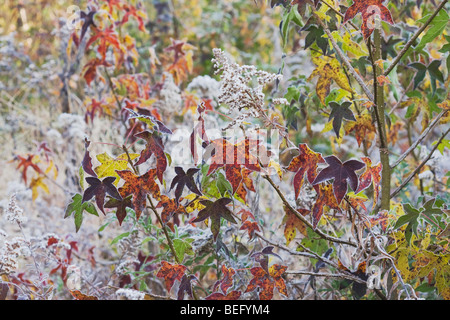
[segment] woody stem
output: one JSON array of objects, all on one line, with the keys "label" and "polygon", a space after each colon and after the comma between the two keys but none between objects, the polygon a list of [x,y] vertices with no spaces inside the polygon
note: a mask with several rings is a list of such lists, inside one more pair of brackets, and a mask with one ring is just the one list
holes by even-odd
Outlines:
[{"label": "woody stem", "polygon": [[[157,218],[158,221],[161,225],[171,252],[177,264],[182,264],[182,262],[178,257],[175,250],[172,239],[171,239],[166,227],[161,218],[161,217],[157,211],[150,196],[148,194],[147,196],[147,200],[148,200],[150,204],[150,208],[153,212]],[[132,161],[127,148],[124,144],[123,149],[127,156],[128,163],[130,164],[135,174],[139,174],[137,170]],[[198,300],[198,297],[195,291],[196,290],[192,290],[192,293],[195,300]]]},{"label": "woody stem", "polygon": [[374,46],[372,54],[372,62],[373,68],[375,101],[374,113],[378,126],[378,131],[380,147],[379,146],[380,162],[382,163],[381,180],[381,196],[380,205],[382,210],[390,210],[390,198],[391,170],[390,168],[388,144],[386,132],[385,109],[384,89],[383,84],[379,83],[377,75],[382,75],[383,72],[379,65],[374,63],[382,58],[382,50],[381,31],[379,28],[375,28],[373,33],[374,37]]}]

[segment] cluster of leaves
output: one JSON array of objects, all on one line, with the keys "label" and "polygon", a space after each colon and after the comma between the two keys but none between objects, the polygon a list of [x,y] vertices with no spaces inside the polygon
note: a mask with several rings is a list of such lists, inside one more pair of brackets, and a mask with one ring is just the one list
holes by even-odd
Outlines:
[{"label": "cluster of leaves", "polygon": [[[313,272],[308,282],[317,295],[315,276],[323,267],[337,273],[331,287],[343,293],[348,286],[354,298],[373,297],[372,290],[367,295],[368,265],[380,265],[387,288],[377,288],[376,295],[385,298],[396,291],[409,297],[421,293],[450,299],[448,195],[441,195],[438,183],[424,185],[421,179],[415,180],[421,195],[414,205],[406,200],[418,191],[413,188],[403,189],[405,177],[429,170],[437,181],[435,170],[412,151],[413,159],[407,166],[391,165],[388,156],[409,152],[413,135],[424,136],[437,124],[447,124],[449,120],[449,59],[448,12],[442,8],[434,12],[434,4],[406,1],[409,18],[401,22],[401,2],[385,3],[381,0],[339,2],[332,0],[271,0],[270,6],[282,12],[280,30],[284,51],[303,49],[310,53],[312,71],[309,76],[297,75],[288,81],[282,93],[278,82],[271,93],[285,97],[287,106],[271,106],[265,110],[268,119],[280,118],[276,129],[282,132],[280,141],[272,141],[272,148],[262,141],[246,136],[246,128],[255,124],[244,122],[241,127],[244,137],[236,141],[226,138],[209,137],[206,132],[207,115],[218,114],[221,121],[226,121],[217,102],[186,89],[191,77],[212,65],[195,63],[196,55],[210,58],[211,52],[204,53],[201,40],[194,45],[186,39],[178,39],[180,24],[174,15],[174,37],[167,43],[164,24],[151,24],[141,3],[122,0],[91,0],[80,15],[79,28],[71,34],[66,54],[75,61],[80,53],[86,58],[80,73],[88,89],[109,88],[99,98],[85,98],[84,121],[93,123],[101,116],[122,129],[124,145],[116,145],[114,154],[102,153],[93,155],[91,143],[87,138],[79,172],[80,192],[73,195],[65,211],[65,219],[73,216],[77,233],[87,213],[96,216],[114,213],[119,228],[133,226],[112,240],[112,245],[129,236],[138,228],[147,235],[142,244],[150,242],[158,247],[150,255],[140,254],[138,261],[119,285],[147,292],[146,277],[164,281],[166,298],[176,288],[176,299],[236,300],[245,297],[257,297],[262,300],[291,296],[286,284],[290,276],[281,254],[274,252],[275,247],[262,245],[274,225],[283,229],[284,243],[279,244],[280,251],[291,253],[297,250],[309,258]],[[27,169],[31,168],[37,176],[31,182],[34,200],[38,195],[38,186],[48,193],[50,188],[43,182],[54,167],[50,151],[43,142],[34,154],[16,157],[23,181],[27,184]],[[185,167],[173,165],[170,138],[184,120],[198,119],[195,127],[190,128],[189,143],[192,165]],[[261,177],[267,179],[272,194],[279,196],[282,204],[267,216],[258,211]],[[236,41],[239,49],[252,47],[250,19]],[[173,87],[180,99],[176,110],[168,108],[162,90]],[[347,268],[342,261],[340,243],[355,249],[357,257]],[[53,273],[60,269],[64,280],[74,251],[78,250],[74,243]],[[287,159],[266,161],[266,156],[281,147],[296,153]],[[159,43],[143,54],[139,49],[140,37],[150,37]],[[413,20],[429,29],[411,45],[408,40],[420,27],[407,25]],[[434,141],[435,149],[448,154],[448,141],[443,138]],[[390,176],[398,179],[399,195],[391,198]],[[167,13],[168,4],[154,5],[158,18]],[[214,285],[204,289],[204,277],[216,276]],[[75,299],[95,299],[79,291],[72,291]],[[318,136],[312,128],[314,121],[324,126]],[[149,69],[138,73],[143,56]],[[388,195],[388,208],[379,208]],[[201,236],[185,232],[194,228]],[[279,71],[289,67],[286,59]],[[205,39],[215,39],[216,35],[206,34]],[[383,103],[389,91],[391,100]],[[138,26],[129,33],[131,23]],[[442,67],[445,54],[447,70]],[[205,249],[196,244],[203,241]]]}]

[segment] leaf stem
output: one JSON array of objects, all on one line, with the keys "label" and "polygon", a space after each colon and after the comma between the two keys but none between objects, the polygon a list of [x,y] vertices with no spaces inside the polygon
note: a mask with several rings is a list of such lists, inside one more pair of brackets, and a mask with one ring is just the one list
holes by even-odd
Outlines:
[{"label": "leaf stem", "polygon": [[[171,252],[176,262],[181,265],[182,263],[178,257],[175,250],[172,239],[171,239],[166,227],[161,218],[161,217],[157,211],[150,196],[148,194],[147,196],[147,200],[148,200],[150,204],[150,208],[153,212],[157,218],[158,222],[161,224],[162,229],[164,233],[169,246]],[[132,161],[127,148],[124,144],[123,149],[127,156],[128,162],[131,166],[135,174],[138,174],[138,172]],[[198,301],[198,297],[195,290],[193,289],[192,291],[194,299]]]}]

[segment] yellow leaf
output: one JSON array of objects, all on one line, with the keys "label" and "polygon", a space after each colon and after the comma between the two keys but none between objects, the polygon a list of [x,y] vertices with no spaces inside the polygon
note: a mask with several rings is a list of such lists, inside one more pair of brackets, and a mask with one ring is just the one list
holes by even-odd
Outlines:
[{"label": "yellow leaf", "polygon": [[322,104],[325,104],[325,98],[329,95],[332,81],[333,80],[343,89],[347,90],[349,92],[354,92],[350,86],[348,79],[342,69],[337,59],[331,57],[323,56],[316,56],[312,58],[313,63],[317,66],[308,79],[310,82],[314,77],[318,76],[319,78],[316,85],[316,92]]},{"label": "yellow leaf", "polygon": [[190,201],[188,205],[185,207],[187,213],[191,213],[196,210],[201,210],[206,207],[204,206],[199,202],[202,200],[208,200],[208,198],[203,196],[199,196],[193,193],[192,193],[183,198]]},{"label": "yellow leaf", "polygon": [[30,184],[30,188],[32,189],[32,201],[34,202],[38,196],[38,187],[39,187],[45,191],[48,195],[49,193],[49,189],[47,185],[43,182],[44,176],[40,176],[37,178],[33,178]]},{"label": "yellow leaf", "polygon": [[[101,178],[110,176],[112,177],[116,177],[114,184],[117,186],[121,178],[117,175],[116,170],[124,170],[128,169],[128,162],[127,155],[124,153],[120,155],[115,159],[110,156],[106,153],[104,153],[96,156],[97,159],[101,164],[94,169],[100,179]],[[136,158],[140,155],[132,153],[133,154],[129,154],[131,160]]]}]

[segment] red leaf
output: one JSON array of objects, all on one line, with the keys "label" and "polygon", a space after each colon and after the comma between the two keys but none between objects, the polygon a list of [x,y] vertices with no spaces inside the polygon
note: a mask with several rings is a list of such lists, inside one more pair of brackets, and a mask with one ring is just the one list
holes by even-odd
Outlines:
[{"label": "red leaf", "polygon": [[366,170],[361,175],[359,179],[359,185],[355,193],[358,193],[363,190],[370,186],[373,181],[374,191],[374,201],[376,202],[378,198],[380,191],[381,187],[380,182],[381,184],[381,174],[382,166],[381,162],[374,166],[373,166],[370,158],[366,157],[361,158],[366,165]]},{"label": "red leaf", "polygon": [[74,291],[70,291],[70,292],[75,299],[78,300],[98,300],[98,298],[94,296],[91,296],[84,294],[77,290],[72,290]]},{"label": "red leaf", "polygon": [[121,194],[125,197],[132,194],[133,196],[132,202],[134,209],[136,213],[136,217],[138,220],[140,216],[145,207],[146,203],[146,196],[149,194],[153,195],[154,198],[158,199],[160,196],[160,190],[158,185],[155,181],[156,173],[156,169],[151,169],[144,174],[140,176],[135,175],[134,173],[128,170],[124,170],[122,171],[116,170],[117,174],[123,179],[125,180],[125,184],[119,189],[120,194]]},{"label": "red leaf", "polygon": [[313,151],[305,144],[299,144],[299,149],[300,153],[297,157],[293,158],[286,170],[296,173],[294,177],[294,182],[295,198],[297,199],[300,191],[303,184],[305,173],[307,174],[307,179],[311,184],[317,176],[317,170],[318,164],[324,162],[322,155]]},{"label": "red leaf", "polygon": [[214,293],[204,298],[206,299],[204,300],[238,300],[241,295],[241,291],[232,291],[226,295],[223,294],[218,292]]},{"label": "red leaf", "polygon": [[101,180],[95,177],[87,177],[86,180],[90,185],[84,192],[82,202],[83,203],[95,197],[97,206],[105,215],[104,206],[105,195],[108,194],[115,199],[122,200],[121,196],[116,188],[113,183],[116,179],[116,177],[107,177]]},{"label": "red leaf", "polygon": [[188,269],[183,265],[175,264],[171,264],[166,261],[162,261],[162,266],[158,272],[156,277],[163,278],[164,278],[167,291],[170,292],[171,289],[176,279],[180,281],[183,278],[185,270]]},{"label": "red leaf", "polygon": [[372,33],[375,27],[375,16],[378,15],[382,20],[391,24],[394,24],[390,11],[381,3],[385,0],[354,0],[354,2],[347,10],[344,17],[344,23],[353,18],[359,13],[363,14],[362,15],[363,23],[361,29],[365,39],[367,39]]},{"label": "red leaf", "polygon": [[227,294],[228,289],[232,287],[233,283],[233,277],[236,272],[232,267],[228,268],[224,265],[223,264],[221,270],[223,275],[222,279],[217,281],[214,285],[214,291],[219,287],[224,294]]},{"label": "red leaf", "polygon": [[318,196],[316,201],[313,206],[312,210],[313,220],[313,224],[314,228],[316,227],[321,218],[323,214],[323,210],[325,206],[329,207],[329,208],[338,210],[339,206],[334,195],[332,185],[330,184],[320,184],[318,190]]},{"label": "red leaf", "polygon": [[162,184],[163,180],[163,174],[167,167],[167,160],[166,156],[164,152],[164,146],[161,137],[155,133],[152,133],[148,131],[145,131],[135,135],[135,137],[143,139],[146,141],[146,145],[145,149],[141,151],[140,157],[135,165],[140,165],[146,161],[154,154],[156,158],[156,170],[158,178]]},{"label": "red leaf", "polygon": [[97,177],[97,174],[94,172],[92,163],[92,159],[89,153],[88,148],[90,144],[90,141],[85,138],[85,153],[83,158],[82,163],[83,170],[87,173],[92,176]]},{"label": "red leaf", "polygon": [[27,158],[25,158],[21,156],[16,156],[16,160],[17,158],[19,161],[19,165],[18,163],[17,169],[23,167],[22,174],[22,178],[26,185],[27,181],[27,171],[28,167],[30,167],[34,169],[37,173],[41,173],[42,172],[40,168],[32,161],[35,155],[28,155]]},{"label": "red leaf", "polygon": [[170,198],[164,195],[161,196],[161,201],[157,204],[156,208],[163,208],[163,210],[161,213],[161,218],[164,224],[168,223],[169,221],[174,215],[179,214],[186,214],[186,211],[184,206],[178,204],[174,199],[170,199]]},{"label": "red leaf", "polygon": [[260,229],[257,222],[247,220],[245,221],[244,221],[240,229],[241,230],[247,230],[250,240],[253,239],[254,234],[256,231],[260,231]]},{"label": "red leaf", "polygon": [[249,292],[255,290],[258,286],[260,289],[259,296],[260,300],[271,300],[273,296],[273,293],[275,286],[281,294],[287,296],[287,292],[285,283],[281,275],[286,271],[287,267],[285,266],[274,264],[269,269],[268,274],[262,267],[255,267],[250,270],[254,278],[250,282],[245,292]]},{"label": "red leaf", "polygon": [[356,171],[363,168],[365,164],[359,161],[355,160],[349,160],[343,163],[335,156],[329,156],[325,158],[325,160],[329,166],[321,171],[314,180],[312,184],[314,185],[334,178],[333,186],[334,194],[336,197],[337,202],[339,205],[347,191],[347,181],[350,181],[350,186],[353,191],[357,190],[358,186],[358,177],[355,172]]}]

